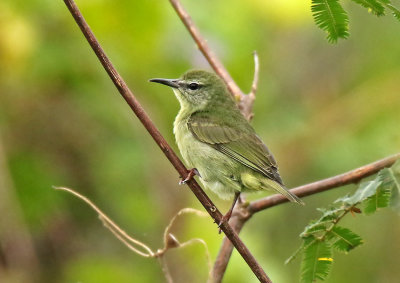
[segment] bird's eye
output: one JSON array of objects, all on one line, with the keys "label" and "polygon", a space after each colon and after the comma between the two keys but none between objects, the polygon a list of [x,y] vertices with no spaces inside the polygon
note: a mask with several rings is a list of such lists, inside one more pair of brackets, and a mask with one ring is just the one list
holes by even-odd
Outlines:
[{"label": "bird's eye", "polygon": [[190,90],[195,90],[199,88],[199,84],[197,83],[190,83],[188,86]]}]

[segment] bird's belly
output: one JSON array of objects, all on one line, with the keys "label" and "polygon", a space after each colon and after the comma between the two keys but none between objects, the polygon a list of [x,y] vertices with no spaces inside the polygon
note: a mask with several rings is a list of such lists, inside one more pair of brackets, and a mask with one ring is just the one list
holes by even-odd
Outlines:
[{"label": "bird's belly", "polygon": [[217,173],[223,169],[223,161],[227,157],[221,153],[210,146],[197,140],[192,134],[189,132],[181,135],[177,140],[177,144],[183,158],[187,165],[192,168],[197,168],[201,175],[204,180],[214,179],[214,175],[218,175]]},{"label": "bird's belly", "polygon": [[233,197],[235,191],[241,191],[241,185],[233,180],[233,172],[236,172],[237,163],[222,153],[208,145],[197,140],[184,124],[181,128],[177,128],[175,124],[174,131],[177,144],[183,158],[188,167],[197,169],[201,176],[200,180],[207,188],[211,190],[223,199],[229,199]]}]

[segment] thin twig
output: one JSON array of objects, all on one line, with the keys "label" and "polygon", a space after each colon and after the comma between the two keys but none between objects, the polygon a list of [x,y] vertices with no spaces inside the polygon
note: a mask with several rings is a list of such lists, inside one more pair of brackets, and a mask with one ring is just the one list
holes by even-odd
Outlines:
[{"label": "thin twig", "polygon": [[250,120],[253,116],[252,110],[255,97],[255,94],[258,82],[258,75],[259,71],[258,56],[256,52],[254,53],[255,67],[255,73],[251,91],[249,95],[244,94],[235,82],[219,59],[210,48],[194,22],[179,0],[169,0],[171,4],[193,39],[201,52],[215,72],[222,78],[231,94],[233,95],[238,103],[239,108],[246,119]]},{"label": "thin twig", "polygon": [[206,243],[203,239],[198,238],[194,238],[182,243],[179,242],[171,232],[171,230],[177,219],[181,216],[185,214],[193,214],[200,217],[207,217],[207,213],[191,208],[182,208],[170,221],[170,222],[164,231],[164,248],[157,251],[157,256],[158,254],[161,258],[167,250],[171,248],[177,248],[177,247],[181,248],[197,243],[201,244],[204,247],[205,251],[208,269],[209,276],[210,276],[212,267],[210,252]]},{"label": "thin twig", "polygon": [[259,59],[257,51],[255,51],[253,52],[254,62],[254,73],[253,80],[250,93],[247,95],[254,97],[257,91],[258,84],[259,78]]},{"label": "thin twig", "polygon": [[[73,0],[64,0],[65,3],[75,20],[84,35],[103,66],[120,93],[146,129],[171,163],[177,171],[180,176],[185,177],[188,171],[153,123],[149,117],[108,58],[86,22],[78,8]],[[220,228],[229,239],[252,270],[258,279],[262,282],[272,282],[251,253],[228,223],[224,222]],[[186,183],[216,223],[221,223],[222,215],[213,203],[194,179]]]},{"label": "thin twig", "polygon": [[[384,168],[389,167],[394,164],[396,160],[400,159],[400,153],[396,154],[358,168],[339,175],[301,186],[292,189],[291,191],[298,196],[302,197],[311,195],[342,186],[347,184],[356,183],[363,179],[376,173]],[[283,203],[288,202],[288,200],[280,195],[272,195],[272,196],[260,199],[252,202],[245,208],[237,206],[234,211],[234,215],[231,219],[230,223],[238,234],[253,214]],[[233,247],[229,240],[224,238],[212,271],[212,282],[215,283],[221,282],[225,272],[232,253]]]},{"label": "thin twig", "polygon": [[206,242],[203,239],[199,238],[193,238],[185,242],[181,243],[180,247],[184,247],[192,245],[197,243],[201,244],[204,247],[206,256],[208,270],[210,274],[212,267],[211,256]]},{"label": "thin twig", "polygon": [[253,112],[253,107],[256,96],[257,88],[258,88],[259,74],[259,59],[258,55],[256,51],[253,52],[254,62],[254,75],[250,93],[247,95],[242,96],[240,101],[239,102],[239,108],[247,120],[251,121],[254,115]]},{"label": "thin twig", "polygon": [[[148,258],[158,258],[161,267],[167,281],[172,283],[173,280],[164,257],[167,251],[173,248],[183,248],[190,245],[198,243],[204,247],[207,261],[207,264],[209,275],[211,271],[211,259],[207,244],[203,239],[198,238],[194,238],[182,243],[181,243],[170,233],[173,226],[179,216],[190,213],[202,217],[207,216],[207,214],[201,211],[191,208],[185,208],[180,210],[172,219],[164,231],[164,247],[154,252],[145,244],[137,240],[130,236],[113,221],[88,198],[69,188],[61,187],[56,187],[52,187],[57,190],[62,190],[70,193],[83,201],[91,207],[98,215],[104,226],[119,240],[129,249],[139,255]],[[138,247],[144,249],[145,252],[139,250]]]},{"label": "thin twig", "polygon": [[179,0],[170,0],[170,2],[173,7],[183,23],[196,43],[199,49],[207,60],[216,73],[224,80],[229,90],[236,98],[236,99],[240,100],[243,95],[243,93],[234,81],[224,66],[217,57],[208,46],[207,42],[200,33],[190,16],[187,12],[182,5]]},{"label": "thin twig", "polygon": [[[131,237],[123,230],[117,225],[103,212],[90,200],[86,197],[73,190],[69,188],[63,187],[56,187],[52,187],[57,190],[62,190],[70,193],[82,200],[92,208],[98,214],[100,219],[108,230],[109,230],[122,242],[131,250],[141,256],[146,257],[154,257],[154,252],[145,244]],[[145,250],[146,251],[141,251],[137,248],[131,245],[133,244]]]},{"label": "thin twig", "polygon": [[208,215],[207,214],[203,212],[196,209],[190,208],[182,208],[170,221],[164,232],[164,243],[167,243],[168,235],[169,235],[173,225],[174,225],[178,217],[184,214],[192,214],[196,215],[200,217],[204,217]]}]

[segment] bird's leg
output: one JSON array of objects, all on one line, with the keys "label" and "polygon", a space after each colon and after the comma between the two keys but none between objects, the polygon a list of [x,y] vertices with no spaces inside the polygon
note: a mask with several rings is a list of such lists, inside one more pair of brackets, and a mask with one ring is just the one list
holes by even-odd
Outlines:
[{"label": "bird's leg", "polygon": [[201,176],[197,169],[195,168],[191,168],[193,169],[188,170],[188,174],[187,175],[184,179],[179,182],[179,185],[187,184],[185,183],[192,179],[194,179],[192,178],[196,175],[200,177],[201,177]]},{"label": "bird's leg", "polygon": [[[231,207],[228,212],[224,215],[218,225],[218,228],[220,228],[220,227],[224,222],[228,222],[232,215],[233,210],[237,201],[240,197],[240,192],[235,192],[235,194],[233,202]],[[219,234],[221,231],[220,229]]]}]

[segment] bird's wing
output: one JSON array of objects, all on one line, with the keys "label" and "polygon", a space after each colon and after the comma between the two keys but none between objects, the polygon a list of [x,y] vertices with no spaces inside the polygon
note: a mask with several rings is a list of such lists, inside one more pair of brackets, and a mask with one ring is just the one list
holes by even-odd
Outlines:
[{"label": "bird's wing", "polygon": [[243,129],[238,129],[232,125],[215,118],[211,119],[203,116],[194,114],[190,118],[188,122],[188,128],[196,138],[200,141],[208,144],[231,158],[252,169],[281,184],[283,183],[277,171],[276,163],[272,155],[260,139],[250,127]]}]

